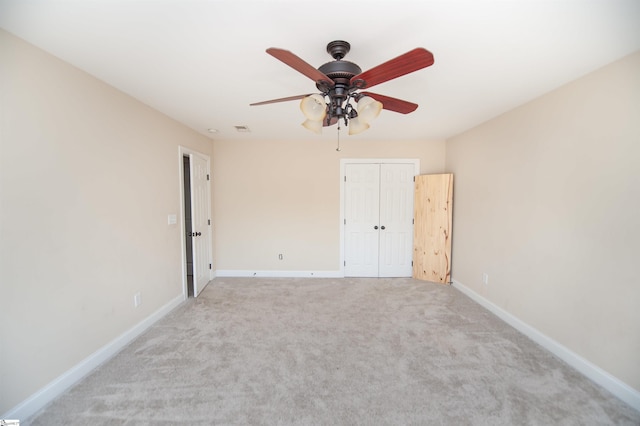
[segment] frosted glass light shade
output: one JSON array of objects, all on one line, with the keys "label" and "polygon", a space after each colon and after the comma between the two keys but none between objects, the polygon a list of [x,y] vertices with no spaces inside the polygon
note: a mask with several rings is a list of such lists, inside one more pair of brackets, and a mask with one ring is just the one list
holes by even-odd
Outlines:
[{"label": "frosted glass light shade", "polygon": [[300,104],[300,108],[304,114],[307,119],[315,121],[322,121],[326,115],[326,109],[327,107],[325,102],[324,97],[318,94],[313,94],[303,98]]},{"label": "frosted glass light shade", "polygon": [[357,103],[358,118],[365,123],[369,123],[377,117],[380,113],[383,108],[383,104],[369,96],[363,96]]},{"label": "frosted glass light shade", "polygon": [[350,135],[354,135],[362,132],[368,129],[369,129],[370,125],[361,120],[359,116],[349,120],[348,130],[348,134]]},{"label": "frosted glass light shade", "polygon": [[307,119],[306,121],[302,123],[302,126],[309,130],[314,132],[318,134],[322,133],[323,122],[320,120],[321,121]]}]

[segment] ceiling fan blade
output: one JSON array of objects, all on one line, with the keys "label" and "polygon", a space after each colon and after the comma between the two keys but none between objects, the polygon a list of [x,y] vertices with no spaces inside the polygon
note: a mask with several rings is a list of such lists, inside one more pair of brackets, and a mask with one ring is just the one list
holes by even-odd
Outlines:
[{"label": "ceiling fan blade", "polygon": [[334,87],[334,82],[326,75],[303,60],[296,55],[289,51],[277,48],[268,48],[266,52],[316,82],[322,82],[330,87]]},{"label": "ceiling fan blade", "polygon": [[[417,48],[377,66],[351,78],[350,83],[361,89],[373,87],[373,86],[399,77],[429,66],[434,63],[434,58],[432,53],[423,48]],[[363,85],[359,80],[364,81]]]},{"label": "ceiling fan blade", "polygon": [[384,109],[404,114],[410,113],[414,111],[418,108],[418,104],[387,96],[369,92],[359,92],[363,95],[369,96],[383,104],[383,109]]},{"label": "ceiling fan blade", "polygon": [[290,101],[294,100],[298,100],[310,95],[311,94],[303,94],[305,95],[300,95],[292,96],[284,98],[274,99],[250,104],[250,106],[256,106],[275,103],[282,102]]}]

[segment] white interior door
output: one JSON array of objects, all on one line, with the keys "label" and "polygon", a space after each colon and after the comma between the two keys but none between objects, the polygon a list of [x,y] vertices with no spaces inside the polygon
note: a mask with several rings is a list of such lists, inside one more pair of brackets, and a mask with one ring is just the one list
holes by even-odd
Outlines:
[{"label": "white interior door", "polygon": [[190,154],[191,211],[192,217],[192,226],[191,233],[193,253],[193,267],[194,295],[196,298],[210,280],[211,275],[210,270],[210,235],[208,195],[209,186],[208,175],[208,165],[206,159],[198,155]]},{"label": "white interior door", "polygon": [[415,171],[414,164],[346,164],[345,169],[344,231],[345,245],[345,276],[360,277],[400,277],[411,276],[412,271],[413,213],[413,178]]},{"label": "white interior door", "polygon": [[372,277],[378,277],[379,231],[379,177],[380,169],[378,164],[348,164],[345,170],[346,175],[345,190],[345,276]]},{"label": "white interior door", "polygon": [[412,275],[413,235],[414,169],[413,164],[381,164],[380,183],[380,226],[379,277],[403,277]]}]

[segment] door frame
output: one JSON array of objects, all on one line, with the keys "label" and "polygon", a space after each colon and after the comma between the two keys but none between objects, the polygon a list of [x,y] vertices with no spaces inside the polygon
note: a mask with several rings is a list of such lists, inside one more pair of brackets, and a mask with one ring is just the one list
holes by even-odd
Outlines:
[{"label": "door frame", "polygon": [[[181,236],[180,236],[182,267],[182,277],[183,297],[185,301],[188,297],[187,265],[186,252],[186,245],[185,238],[187,231],[185,227],[185,211],[184,174],[183,157],[186,155],[197,155],[205,159],[207,163],[207,173],[211,176],[211,163],[209,155],[197,151],[180,145],[178,159],[179,169],[179,189],[180,211],[180,224]],[[207,182],[207,210],[209,218],[211,218],[211,224],[207,230],[206,236],[209,249],[209,262],[213,265],[213,252],[212,237],[213,221],[211,217],[211,178]],[[209,272],[209,280],[215,278],[214,268],[212,267]]]},{"label": "door frame", "polygon": [[345,277],[345,245],[345,228],[344,224],[345,218],[344,212],[345,196],[345,186],[346,164],[414,164],[414,175],[420,175],[420,159],[415,158],[413,159],[368,158],[370,159],[362,158],[344,158],[340,160],[340,174],[339,178],[340,182],[340,203],[339,226],[340,232],[339,251],[340,255],[339,264],[339,274],[341,277]]}]

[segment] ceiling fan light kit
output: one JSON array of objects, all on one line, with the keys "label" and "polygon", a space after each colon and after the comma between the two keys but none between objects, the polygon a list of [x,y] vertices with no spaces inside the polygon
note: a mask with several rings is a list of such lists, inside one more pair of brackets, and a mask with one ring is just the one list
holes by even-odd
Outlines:
[{"label": "ceiling fan light kit", "polygon": [[366,122],[369,122],[374,119],[377,118],[383,108],[383,104],[369,96],[361,96],[357,103],[358,115],[360,118]]},{"label": "ceiling fan light kit", "polygon": [[316,82],[316,87],[321,93],[293,96],[250,104],[254,106],[300,99],[300,107],[306,119],[302,126],[320,135],[323,127],[331,126],[342,121],[349,129],[349,135],[357,134],[368,129],[372,120],[378,117],[382,109],[405,114],[415,111],[417,104],[399,99],[373,93],[359,91],[432,65],[434,61],[432,53],[423,48],[417,48],[375,67],[363,72],[359,66],[343,59],[350,49],[350,44],[344,40],[331,41],[327,46],[327,52],[335,59],[316,69],[289,51],[277,48],[268,48],[266,52]]},{"label": "ceiling fan light kit", "polygon": [[312,94],[301,99],[300,108],[308,120],[321,121],[327,116],[327,111],[324,97],[318,94]]},{"label": "ceiling fan light kit", "polygon": [[323,125],[322,120],[314,120],[306,119],[302,124],[303,127],[318,134],[321,134],[322,129]]},{"label": "ceiling fan light kit", "polygon": [[350,135],[354,135],[362,132],[370,128],[370,125],[362,120],[360,117],[356,117],[352,119],[351,119],[349,123],[348,130],[348,134]]}]

